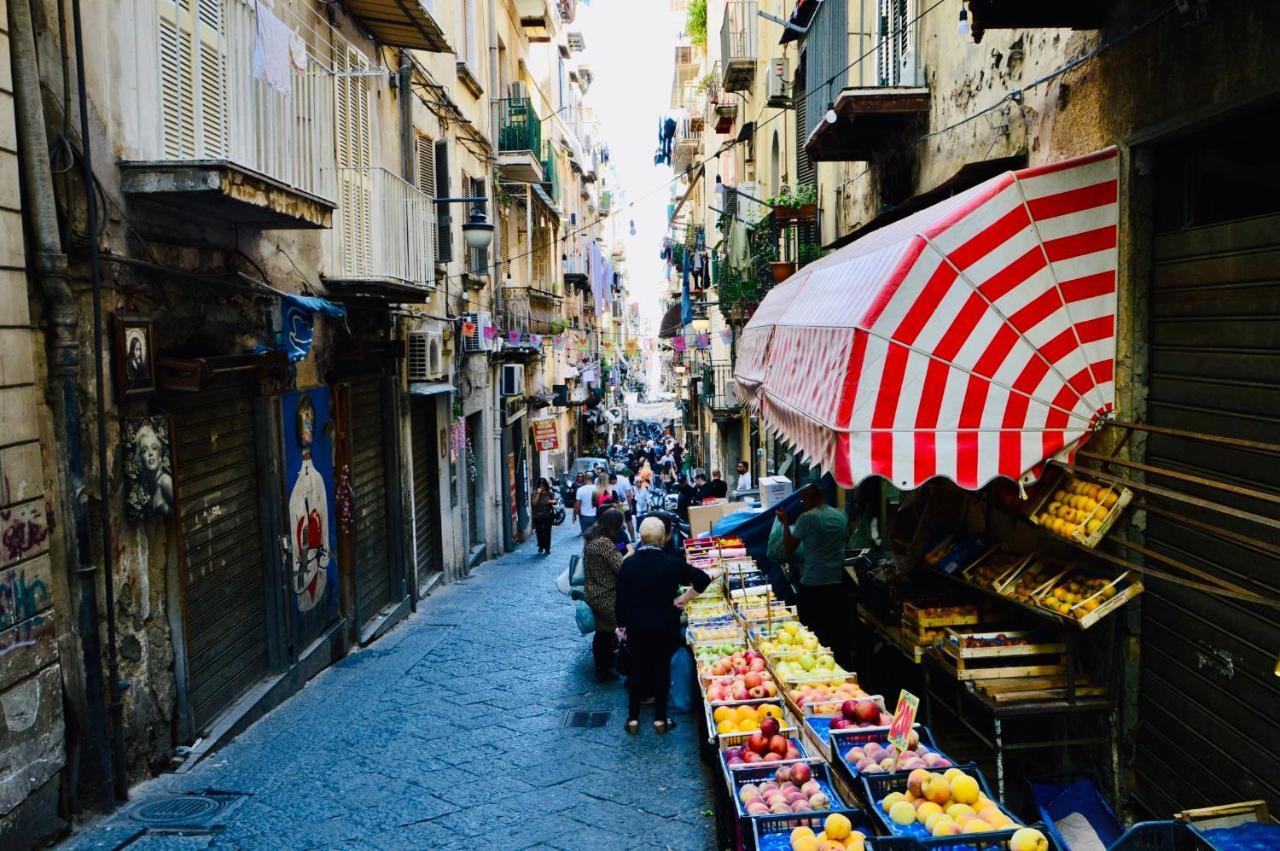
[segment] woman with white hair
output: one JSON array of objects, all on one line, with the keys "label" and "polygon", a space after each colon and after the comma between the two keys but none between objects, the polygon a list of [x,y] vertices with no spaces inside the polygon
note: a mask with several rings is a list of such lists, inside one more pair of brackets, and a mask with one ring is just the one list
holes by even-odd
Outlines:
[{"label": "woman with white hair", "polygon": [[[648,517],[641,523],[639,531],[640,547],[624,560],[618,577],[615,609],[619,636],[627,641],[630,651],[631,667],[627,682],[629,693],[629,711],[625,729],[633,735],[639,731],[639,710],[642,700],[650,694],[654,697],[654,727],[657,733],[664,734],[676,726],[667,715],[672,655],[680,645],[680,613],[687,602],[707,588],[711,580],[707,574],[662,549],[666,536],[666,527],[658,517]],[[681,594],[680,586],[690,586]]]}]

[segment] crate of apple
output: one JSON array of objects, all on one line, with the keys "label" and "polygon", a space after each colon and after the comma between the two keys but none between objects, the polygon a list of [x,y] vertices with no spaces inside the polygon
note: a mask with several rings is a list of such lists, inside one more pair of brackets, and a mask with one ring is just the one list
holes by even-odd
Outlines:
[{"label": "crate of apple", "polygon": [[730,675],[744,675],[751,672],[766,672],[766,662],[764,658],[758,651],[751,649],[741,649],[731,651],[716,658],[704,661],[700,659],[699,663],[700,672],[705,678],[720,677]]},{"label": "crate of apple", "polygon": [[807,756],[799,739],[793,735],[796,731],[794,727],[783,727],[778,719],[766,716],[760,723],[761,729],[756,733],[721,736],[721,744],[725,746],[722,755],[726,767],[731,770],[763,763],[796,761]]},{"label": "crate of apple", "polygon": [[706,699],[710,704],[766,699],[778,696],[778,689],[767,671],[749,671],[744,674],[734,674],[712,677],[706,684]]},{"label": "crate of apple", "polygon": [[833,808],[843,809],[844,805],[832,787],[827,767],[823,762],[814,760],[763,768],[751,767],[735,772],[733,777],[739,814],[748,817],[770,814],[778,815],[817,812],[824,812]]}]

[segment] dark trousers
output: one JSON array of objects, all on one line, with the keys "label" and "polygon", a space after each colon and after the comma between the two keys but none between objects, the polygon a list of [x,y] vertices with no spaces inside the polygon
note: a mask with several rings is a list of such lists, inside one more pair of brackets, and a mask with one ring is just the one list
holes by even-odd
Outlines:
[{"label": "dark trousers", "polygon": [[630,668],[627,678],[629,694],[629,719],[638,719],[642,700],[651,695],[654,699],[654,720],[666,721],[671,677],[671,659],[677,645],[676,639],[669,631],[655,632],[629,630],[627,636],[630,653]]},{"label": "dark trousers", "polygon": [[597,673],[601,674],[611,672],[613,668],[613,655],[618,645],[618,640],[614,631],[611,627],[607,630],[597,629],[594,634],[592,647],[594,661]]},{"label": "dark trousers", "polygon": [[849,670],[856,670],[851,654],[857,616],[855,603],[842,584],[823,586],[808,586],[801,584],[798,589],[797,606],[801,621],[812,630],[821,643],[832,650],[837,663]]},{"label": "dark trousers", "polygon": [[551,515],[544,517],[534,517],[532,522],[536,536],[538,549],[550,552],[551,544],[551,535],[553,523]]}]

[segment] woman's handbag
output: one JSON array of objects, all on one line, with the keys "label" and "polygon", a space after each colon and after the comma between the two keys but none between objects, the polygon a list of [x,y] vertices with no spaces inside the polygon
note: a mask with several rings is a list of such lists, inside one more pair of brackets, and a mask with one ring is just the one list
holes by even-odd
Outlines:
[{"label": "woman's handbag", "polygon": [[631,653],[629,643],[624,639],[620,642],[617,654],[615,668],[618,674],[625,676],[630,675],[630,661]]},{"label": "woman's handbag", "polygon": [[593,612],[588,604],[583,600],[577,600],[574,605],[575,607],[575,620],[580,631],[584,635],[593,633],[596,629],[596,620]]}]

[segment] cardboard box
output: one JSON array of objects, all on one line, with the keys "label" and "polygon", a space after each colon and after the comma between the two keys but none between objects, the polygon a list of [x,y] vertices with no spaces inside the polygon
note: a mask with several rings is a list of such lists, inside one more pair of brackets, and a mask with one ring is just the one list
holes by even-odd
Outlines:
[{"label": "cardboard box", "polygon": [[725,515],[737,509],[725,499],[720,499],[710,504],[698,505],[691,505],[689,511],[691,534],[696,536],[709,534],[712,526]]},{"label": "cardboard box", "polygon": [[763,508],[767,510],[779,503],[794,491],[794,486],[791,480],[784,476],[769,476],[760,478],[758,485]]}]

